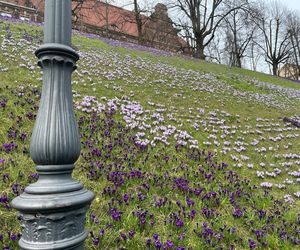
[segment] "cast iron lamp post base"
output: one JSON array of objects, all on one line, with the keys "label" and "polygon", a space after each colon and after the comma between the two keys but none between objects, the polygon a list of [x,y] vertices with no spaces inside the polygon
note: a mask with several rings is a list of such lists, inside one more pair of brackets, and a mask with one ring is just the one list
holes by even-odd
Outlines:
[{"label": "cast iron lamp post base", "polygon": [[45,18],[44,35],[45,43],[36,51],[36,55],[39,59],[38,64],[43,70],[43,87],[39,110],[32,136],[30,148],[30,156],[36,164],[39,177],[38,181],[27,187],[23,193],[12,201],[12,206],[19,211],[19,217],[22,227],[22,236],[19,242],[20,248],[26,250],[84,250],[84,241],[87,236],[87,232],[84,227],[85,223],[86,212],[94,197],[93,193],[85,188],[71,177],[74,165],[80,154],[80,142],[78,128],[73,109],[71,82],[71,76],[79,56],[71,47],[71,0],[45,0]]}]

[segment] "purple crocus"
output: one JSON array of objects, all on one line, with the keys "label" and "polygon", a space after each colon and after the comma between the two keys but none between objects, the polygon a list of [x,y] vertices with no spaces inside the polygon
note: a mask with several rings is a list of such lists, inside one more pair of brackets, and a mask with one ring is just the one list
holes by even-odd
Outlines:
[{"label": "purple crocus", "polygon": [[98,246],[100,241],[99,237],[97,237],[93,239],[93,244],[94,246]]},{"label": "purple crocus", "polygon": [[132,238],[134,237],[135,233],[135,231],[129,231],[129,237]]},{"label": "purple crocus", "polygon": [[168,249],[174,248],[173,247],[174,245],[172,241],[168,240],[167,239],[166,246]]},{"label": "purple crocus", "polygon": [[154,240],[158,240],[158,234],[155,233],[153,236]]},{"label": "purple crocus", "polygon": [[242,210],[238,209],[240,208],[235,208],[233,215],[233,216],[238,218],[242,217],[243,213]]},{"label": "purple crocus", "polygon": [[129,198],[127,194],[124,194],[123,198],[125,203],[127,203],[127,202]]},{"label": "purple crocus", "polygon": [[2,99],[0,102],[0,107],[5,108],[7,103],[7,99]]},{"label": "purple crocus", "polygon": [[111,210],[111,214],[112,218],[116,221],[119,221],[121,218],[121,212],[116,210],[116,208],[112,208]]},{"label": "purple crocus", "polygon": [[252,239],[248,239],[248,241],[250,249],[252,249],[256,248],[256,244]]},{"label": "purple crocus", "polygon": [[146,242],[146,245],[149,247],[151,243],[151,239],[149,237]]},{"label": "purple crocus", "polygon": [[184,226],[184,223],[183,222],[179,217],[176,221],[176,227],[180,227]]},{"label": "purple crocus", "polygon": [[18,237],[14,234],[11,234],[10,236],[10,240],[15,241],[17,238]]},{"label": "purple crocus", "polygon": [[157,241],[156,239],[155,244],[156,249],[161,249],[162,245],[162,244],[158,239]]},{"label": "purple crocus", "polygon": [[11,143],[3,143],[3,145],[2,145],[6,153],[8,153],[12,151],[14,149],[18,147],[18,145],[17,145],[13,142],[9,142]]},{"label": "purple crocus", "polygon": [[14,183],[12,186],[12,190],[15,195],[19,195],[19,187],[18,183]]}]

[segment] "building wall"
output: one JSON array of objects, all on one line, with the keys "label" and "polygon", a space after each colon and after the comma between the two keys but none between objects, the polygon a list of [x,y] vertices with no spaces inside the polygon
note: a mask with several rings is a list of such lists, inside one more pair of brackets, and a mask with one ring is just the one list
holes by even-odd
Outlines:
[{"label": "building wall", "polygon": [[154,13],[150,16],[148,21],[144,25],[144,31],[143,29],[145,40],[150,41],[155,41],[159,43],[164,48],[172,49],[177,50],[181,50],[182,44],[180,39],[177,34],[180,31],[173,27],[172,21],[168,15],[168,10],[166,6],[162,4],[156,4]]},{"label": "building wall", "polygon": [[111,29],[133,36],[138,36],[137,30],[134,17],[133,12],[108,4],[107,4],[93,0],[86,0],[82,6],[81,6],[80,10],[76,15],[78,19],[76,23],[86,24],[90,25],[104,29]]},{"label": "building wall", "polygon": [[[5,1],[0,1],[0,14],[3,15],[7,15],[13,18],[21,19],[36,22],[41,22],[43,19],[43,13],[38,11],[31,7],[33,6],[29,7],[24,6],[24,4],[27,4],[27,1],[22,0],[9,0]],[[21,2],[23,5],[19,5]]]},{"label": "building wall", "polygon": [[300,73],[296,65],[290,64],[286,64],[280,69],[279,70],[279,76],[282,77],[294,80],[300,80]]}]

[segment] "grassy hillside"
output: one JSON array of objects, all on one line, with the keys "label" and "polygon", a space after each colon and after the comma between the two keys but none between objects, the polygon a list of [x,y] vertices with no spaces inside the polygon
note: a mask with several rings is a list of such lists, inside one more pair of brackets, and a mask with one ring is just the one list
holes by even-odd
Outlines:
[{"label": "grassy hillside", "polygon": [[[283,117],[292,117],[297,121],[300,105],[300,84],[254,72],[213,64],[119,42],[103,40],[98,37],[75,32],[73,42],[81,57],[73,77],[73,89],[74,105],[81,135],[82,150],[73,176],[96,193],[96,197],[88,213],[86,226],[90,233],[85,245],[88,249],[298,249],[300,224],[300,174],[299,131],[297,127],[283,121]],[[34,165],[29,156],[29,143],[40,99],[42,74],[36,63],[33,53],[42,42],[42,28],[33,24],[13,23],[0,20],[0,176],[0,249],[16,249],[21,230],[14,210],[10,208],[9,202],[23,191],[28,184],[38,180]]]}]

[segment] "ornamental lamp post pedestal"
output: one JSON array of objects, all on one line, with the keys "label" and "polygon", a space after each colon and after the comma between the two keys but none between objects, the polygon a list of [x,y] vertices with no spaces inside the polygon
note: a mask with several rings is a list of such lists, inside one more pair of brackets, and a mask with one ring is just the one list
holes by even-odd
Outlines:
[{"label": "ornamental lamp post pedestal", "polygon": [[48,250],[52,249],[69,250],[84,250],[84,241],[87,236],[87,232],[84,227],[85,223],[86,212],[95,195],[77,181],[73,180],[71,176],[74,165],[80,154],[80,142],[78,128],[73,109],[71,82],[71,75],[79,58],[78,54],[71,48],[71,34],[72,30],[71,15],[71,0],[45,0],[45,9],[44,44],[35,53],[38,58],[38,64],[43,70],[43,84],[40,105],[30,145],[30,154],[32,159],[37,165],[36,169],[39,174],[38,181],[28,186],[23,193],[12,201],[12,206],[19,211],[22,228],[22,236],[19,242],[20,248],[26,250],[35,250],[39,249]]}]

